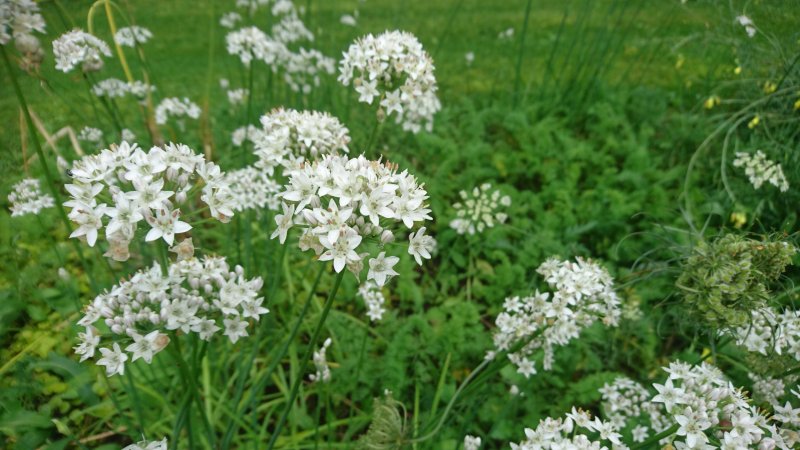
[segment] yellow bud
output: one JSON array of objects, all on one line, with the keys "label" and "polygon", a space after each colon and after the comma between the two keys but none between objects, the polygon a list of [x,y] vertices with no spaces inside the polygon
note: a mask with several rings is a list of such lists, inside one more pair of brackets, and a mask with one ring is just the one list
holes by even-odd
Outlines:
[{"label": "yellow bud", "polygon": [[716,105],[720,104],[720,99],[717,95],[713,95],[709,97],[708,97],[704,103],[704,107],[709,110],[714,108]]},{"label": "yellow bud", "polygon": [[742,72],[742,68],[739,66],[738,66],[734,69],[733,73],[736,75],[740,75]]},{"label": "yellow bud", "polygon": [[747,221],[746,214],[742,212],[733,212],[730,217],[730,221],[736,229],[740,229],[744,225],[745,225]]},{"label": "yellow bud", "polygon": [[765,94],[770,94],[776,91],[777,87],[777,86],[774,82],[770,81],[766,81],[763,86],[763,90]]},{"label": "yellow bud", "polygon": [[760,117],[757,115],[753,117],[753,118],[748,124],[748,128],[752,129],[756,127],[760,122]]},{"label": "yellow bud", "polygon": [[675,66],[676,69],[681,69],[684,64],[685,60],[685,57],[681,54],[679,54],[676,61]]},{"label": "yellow bud", "polygon": [[794,110],[800,110],[800,99],[799,99],[795,101],[794,106]]}]

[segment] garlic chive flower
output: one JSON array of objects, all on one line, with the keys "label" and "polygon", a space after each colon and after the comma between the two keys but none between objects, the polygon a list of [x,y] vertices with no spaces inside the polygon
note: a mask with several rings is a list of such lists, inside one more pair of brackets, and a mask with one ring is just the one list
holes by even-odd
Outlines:
[{"label": "garlic chive flower", "polygon": [[753,155],[743,152],[737,152],[736,157],[733,162],[734,167],[744,167],[745,173],[748,179],[755,189],[759,189],[765,181],[776,187],[782,192],[788,191],[789,185],[780,164],[767,159],[766,155],[760,150]]},{"label": "garlic chive flower", "polygon": [[481,443],[481,438],[468,435],[464,436],[463,449],[466,450],[479,450]]},{"label": "garlic chive flower", "polygon": [[330,382],[331,376],[331,372],[327,362],[326,352],[332,343],[330,336],[324,342],[320,349],[313,352],[313,360],[316,370],[315,374],[310,374],[309,378],[311,382],[319,382],[326,383]]},{"label": "garlic chive flower", "polygon": [[240,14],[236,12],[229,12],[222,15],[219,23],[222,27],[230,29],[234,28],[239,21],[243,20]]},{"label": "garlic chive flower", "polygon": [[336,118],[324,112],[306,111],[278,108],[260,118],[262,128],[256,133],[248,133],[254,141],[254,153],[259,158],[255,165],[263,169],[269,174],[273,174],[276,168],[297,168],[307,161],[312,161],[322,156],[349,152],[350,137],[348,129]]},{"label": "garlic chive flower", "polygon": [[258,143],[261,138],[261,130],[253,125],[248,125],[235,129],[231,135],[231,139],[232,143],[235,147],[241,147],[245,141],[251,142],[254,146]]},{"label": "garlic chive flower", "polygon": [[454,229],[460,234],[472,234],[479,233],[498,224],[503,224],[507,219],[507,215],[503,210],[511,205],[511,200],[509,196],[502,196],[499,190],[491,191],[492,185],[484,182],[480,187],[475,187],[471,192],[463,191],[459,193],[462,201],[452,204],[456,211],[456,218],[450,221],[450,227]]},{"label": "garlic chive flower", "polygon": [[[563,346],[579,336],[581,331],[599,320],[608,326],[616,326],[620,316],[620,302],[613,288],[613,281],[608,272],[597,263],[577,257],[575,262],[550,258],[537,269],[554,292],[552,294],[536,292],[526,297],[508,297],[503,304],[504,311],[497,316],[496,323],[497,329],[492,337],[497,351],[509,350],[518,343],[525,342],[521,349],[508,355],[518,372],[527,378],[538,372],[533,357],[540,348],[544,353],[542,365],[545,371],[552,368],[554,357],[554,347]],[[493,358],[496,352],[490,352],[486,357]]]},{"label": "garlic chive flower", "polygon": [[767,356],[775,354],[788,356],[800,362],[800,312],[787,309],[781,313],[769,307],[756,308],[752,313],[752,319],[746,324],[733,330],[732,334],[737,344],[752,352],[758,353]]},{"label": "garlic chive flower", "polygon": [[[635,418],[639,425],[633,434],[633,441],[639,444],[649,437],[651,433],[654,434],[669,427],[669,423],[659,403],[651,401],[652,395],[650,391],[639,383],[627,377],[618,377],[610,384],[606,383],[599,391],[602,397],[602,407],[605,417],[613,424],[615,429],[622,430],[631,418]],[[662,388],[661,392],[668,396],[672,392]],[[671,381],[667,386],[672,387]]]},{"label": "garlic chive flower", "polygon": [[199,119],[201,111],[198,105],[187,98],[180,99],[172,97],[163,99],[156,108],[155,113],[155,119],[157,124],[161,125],[166,124],[169,118],[174,118],[181,119],[184,117],[188,117],[192,119]]},{"label": "garlic chive flower", "polygon": [[368,280],[360,284],[357,294],[364,302],[367,309],[367,315],[372,322],[380,321],[386,311],[384,308],[386,301],[385,297],[377,283],[371,280]]},{"label": "garlic chive flower", "polygon": [[79,140],[87,142],[92,144],[96,146],[101,146],[104,134],[102,130],[92,127],[87,126],[81,129],[77,136]]},{"label": "garlic chive flower", "polygon": [[[247,67],[255,60],[260,60],[271,66],[277,61],[278,57],[286,52],[285,46],[281,43],[275,40],[256,27],[252,26],[229,32],[226,36],[226,48],[229,54],[238,56],[243,65]],[[272,68],[274,72],[278,68],[274,66]]]},{"label": "garlic chive flower", "polygon": [[53,207],[55,204],[53,197],[41,191],[40,181],[37,179],[24,179],[12,186],[12,191],[8,196],[8,200],[11,204],[10,208],[12,217],[17,217],[29,214],[39,214],[41,210]]},{"label": "garlic chive flower", "polygon": [[621,440],[622,435],[613,428],[612,424],[597,417],[593,420],[589,413],[573,407],[571,412],[566,414],[563,418],[552,418],[548,417],[541,419],[536,428],[525,428],[524,431],[526,439],[518,443],[510,443],[510,449],[515,450],[566,449],[626,449]]},{"label": "garlic chive flower", "polygon": [[62,36],[52,42],[56,65],[56,69],[66,73],[72,71],[76,66],[81,65],[83,72],[99,71],[103,65],[102,57],[111,57],[112,55],[110,48],[105,42],[94,36],[79,29],[75,29],[62,35]]},{"label": "garlic chive flower", "polygon": [[34,0],[5,0],[0,3],[0,45],[7,45],[12,39],[17,40],[28,40],[32,37],[38,44],[38,40],[33,36],[33,32],[46,33],[46,25],[44,20],[40,13],[39,6]]},{"label": "garlic chive flower", "polygon": [[123,261],[128,258],[128,248],[141,222],[149,225],[144,241],[164,240],[167,245],[172,245],[176,236],[191,230],[191,225],[182,219],[182,208],[187,202],[189,194],[200,190],[200,199],[209,209],[213,218],[226,223],[234,215],[232,194],[225,181],[225,174],[212,162],[208,162],[186,145],[170,143],[162,147],[152,147],[147,153],[135,144],[123,142],[117,146],[102,151],[96,155],[88,155],[74,163],[71,171],[72,183],[65,186],[71,197],[64,205],[71,208],[69,217],[78,227],[70,237],[84,236],[89,246],[94,246],[102,229],[111,248],[110,253],[114,259]]},{"label": "garlic chive flower", "polygon": [[406,32],[396,31],[388,31],[377,36],[370,34],[355,41],[344,54],[339,64],[339,81],[347,87],[352,83],[359,96],[359,101],[372,105],[374,101],[379,107],[378,114],[380,118],[394,114],[398,123],[402,123],[403,129],[418,133],[423,127],[428,131],[432,131],[434,114],[441,109],[441,104],[436,94],[437,90],[433,61],[414,35]]},{"label": "garlic chive flower", "polygon": [[121,46],[134,47],[138,44],[143,44],[149,41],[152,37],[151,31],[146,28],[138,26],[133,26],[129,27],[124,27],[119,29],[114,36],[116,42]]},{"label": "garlic chive flower", "polygon": [[280,201],[277,195],[281,191],[281,186],[261,169],[251,166],[240,169],[227,172],[225,176],[225,182],[232,193],[231,203],[234,211],[256,210],[267,209],[274,211],[280,210]]},{"label": "garlic chive flower", "polygon": [[[411,233],[416,224],[432,219],[426,201],[428,196],[423,186],[408,171],[398,172],[396,166],[389,163],[367,160],[363,155],[352,159],[344,156],[326,155],[318,160],[288,172],[289,182],[279,195],[283,201],[284,214],[276,215],[277,231],[272,235],[285,242],[288,230],[296,226],[304,230],[298,242],[302,251],[313,250],[320,261],[332,261],[336,272],[340,272],[346,267],[357,276],[362,271],[365,258],[374,253],[372,243],[380,247],[396,240],[396,235],[404,229]],[[397,261],[382,252],[369,260],[370,272],[368,276],[381,286],[394,272],[392,267]],[[409,245],[409,251],[421,264],[422,251],[416,246]],[[418,230],[410,242],[424,240],[424,227]]]},{"label": "garlic chive flower", "polygon": [[121,450],[168,450],[168,445],[167,438],[164,438],[160,441],[141,441],[137,443],[126,446]]},{"label": "garlic chive flower", "polygon": [[206,257],[202,259],[192,258],[170,264],[165,276],[157,262],[151,268],[137,272],[128,280],[124,280],[110,290],[99,295],[88,305],[78,324],[86,328],[86,332],[79,334],[79,342],[74,351],[85,360],[93,357],[96,349],[103,357],[96,364],[106,366],[109,375],[124,374],[125,362],[141,359],[148,363],[170,343],[169,332],[179,330],[183,333],[195,333],[203,340],[209,341],[220,329],[234,344],[241,336],[247,336],[248,325],[269,312],[258,295],[263,283],[261,278],[246,279],[242,268],[237,266],[231,270],[224,257]]}]

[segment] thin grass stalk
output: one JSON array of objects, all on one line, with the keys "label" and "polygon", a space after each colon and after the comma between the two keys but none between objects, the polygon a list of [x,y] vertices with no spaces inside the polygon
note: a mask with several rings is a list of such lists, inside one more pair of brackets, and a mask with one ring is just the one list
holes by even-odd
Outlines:
[{"label": "thin grass stalk", "polygon": [[516,108],[518,103],[521,81],[521,72],[524,53],[524,49],[525,39],[527,32],[531,8],[532,4],[532,0],[528,0],[526,6],[523,25],[520,35],[520,41],[515,70],[515,79],[512,100],[513,107]]},{"label": "thin grass stalk", "polygon": [[345,273],[344,271],[338,273],[334,285],[325,303],[324,308],[302,360],[301,367],[294,380],[288,401],[268,443],[267,450],[272,450],[292,408],[300,386],[301,385],[310,360],[314,351],[335,297]]},{"label": "thin grass stalk", "polygon": [[[41,163],[48,187],[55,201],[56,207],[68,233],[72,232],[72,226],[64,208],[60,192],[56,187],[54,179],[51,173],[40,142],[26,101],[19,84],[14,68],[11,63],[4,45],[0,45],[0,51],[5,65],[9,73],[10,79],[24,116],[28,129],[31,130],[30,136],[37,154]],[[93,291],[97,291],[97,284],[87,262],[77,241],[69,239],[75,249],[85,273],[86,273]]]}]

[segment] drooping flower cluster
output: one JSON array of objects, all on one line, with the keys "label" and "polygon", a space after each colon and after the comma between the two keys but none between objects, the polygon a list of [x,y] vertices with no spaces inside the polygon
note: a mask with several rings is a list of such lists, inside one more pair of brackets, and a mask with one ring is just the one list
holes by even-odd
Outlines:
[{"label": "drooping flower cluster", "polygon": [[[564,261],[551,257],[536,270],[555,291],[553,294],[536,292],[528,297],[510,297],[505,300],[504,311],[496,319],[497,329],[492,337],[497,351],[508,351],[521,344],[520,349],[507,355],[519,372],[527,377],[536,373],[535,361],[531,357],[540,349],[544,351],[543,370],[550,370],[553,363],[555,346],[562,346],[579,336],[581,330],[600,320],[606,326],[616,326],[620,316],[620,302],[613,288],[613,280],[607,271],[597,263],[577,257],[575,262]],[[496,352],[490,352],[487,357],[493,358]]]},{"label": "drooping flower cluster", "polygon": [[109,47],[105,42],[94,36],[79,29],[76,29],[64,34],[52,42],[53,50],[56,62],[56,69],[60,70],[66,73],[71,71],[79,64],[84,72],[97,71],[101,69],[103,65],[102,56],[111,57],[112,55]]},{"label": "drooping flower cluster", "polygon": [[173,118],[179,118],[188,117],[192,119],[196,119],[200,118],[201,110],[198,105],[186,98],[181,99],[172,97],[163,99],[156,108],[155,113],[155,122],[162,125],[167,123],[168,119]]},{"label": "drooping flower cluster", "polygon": [[787,309],[780,313],[769,307],[765,307],[753,311],[751,322],[738,328],[733,331],[736,343],[749,351],[768,356],[773,354],[789,356],[800,362],[800,312]]},{"label": "drooping flower cluster", "polygon": [[174,236],[188,231],[193,227],[181,219],[181,206],[194,186],[201,187],[201,199],[209,208],[213,217],[225,223],[233,216],[231,191],[224,182],[225,176],[216,164],[209,162],[184,144],[170,144],[144,151],[135,144],[122,143],[111,150],[106,149],[96,155],[89,155],[75,162],[71,171],[73,183],[65,185],[72,197],[64,205],[72,208],[68,217],[79,226],[70,237],[84,236],[90,246],[94,246],[100,230],[105,227],[105,235],[110,245],[109,256],[122,261],[128,258],[128,247],[141,220],[151,226],[145,237],[146,241],[162,239],[170,246],[174,241]]},{"label": "drooping flower cluster", "polygon": [[386,300],[379,286],[371,279],[360,284],[357,294],[364,302],[367,309],[367,315],[372,322],[380,321],[386,311],[384,305]]},{"label": "drooping flower cluster", "polygon": [[441,104],[436,95],[437,87],[432,60],[415,36],[407,32],[395,31],[388,31],[376,36],[370,34],[357,40],[344,54],[339,66],[340,73],[338,80],[346,86],[352,82],[359,95],[359,101],[371,104],[376,98],[379,105],[378,118],[396,113],[396,123],[402,123],[403,129],[417,133],[424,126],[428,131],[432,130],[434,114],[441,109]]},{"label": "drooping flower cluster", "polygon": [[[262,304],[264,299],[258,295],[263,283],[261,278],[246,279],[240,265],[231,270],[225,259],[220,257],[206,257],[202,259],[191,258],[171,264],[165,275],[157,262],[149,269],[137,272],[128,280],[124,280],[110,290],[99,295],[88,306],[78,324],[85,327],[85,332],[79,334],[79,344],[74,348],[82,361],[93,358],[98,349],[102,356],[96,364],[105,366],[108,375],[124,374],[126,360],[133,362],[140,358],[149,364],[154,356],[169,344],[168,332],[178,330],[185,334],[196,333],[200,339],[208,341],[220,330],[234,343],[241,337],[247,336],[248,319],[259,320],[260,316],[269,312]],[[98,321],[108,328],[110,335],[100,331]]]},{"label": "drooping flower cluster", "polygon": [[168,445],[167,438],[164,438],[160,441],[142,441],[126,446],[121,450],[168,450]]},{"label": "drooping flower cluster", "polygon": [[743,152],[737,152],[736,157],[733,162],[734,167],[744,167],[745,173],[748,179],[755,189],[759,189],[765,181],[778,188],[782,192],[786,192],[789,188],[788,182],[783,172],[781,165],[770,160],[766,156],[760,149],[753,155]]},{"label": "drooping flower cluster", "polygon": [[[282,214],[275,216],[278,227],[272,237],[279,236],[282,244],[293,225],[304,228],[299,244],[302,251],[312,249],[321,261],[332,260],[335,271],[340,272],[346,267],[358,276],[363,267],[364,259],[370,254],[366,245],[368,241],[377,241],[381,245],[395,240],[397,223],[402,222],[409,231],[419,222],[431,219],[426,202],[428,196],[423,186],[408,171],[398,172],[395,165],[378,161],[369,161],[363,155],[352,159],[344,156],[324,155],[322,159],[290,171],[288,184],[280,195],[284,201]],[[396,273],[393,269],[399,258],[386,255],[382,250],[378,255],[370,259],[367,279],[375,280],[378,285],[383,285],[388,278]],[[415,234],[410,231],[408,252],[421,264],[421,257],[429,258],[430,243],[422,226]]]},{"label": "drooping flower cluster", "polygon": [[332,343],[331,338],[327,338],[319,350],[313,352],[313,360],[316,370],[315,374],[310,374],[309,378],[311,382],[317,382],[328,383],[331,378],[331,372],[327,362],[326,353],[327,349]]},{"label": "drooping flower cluster", "polygon": [[511,206],[511,199],[508,195],[503,196],[498,189],[491,192],[492,186],[488,183],[484,183],[470,192],[460,191],[461,202],[452,204],[456,211],[456,218],[450,221],[450,227],[454,229],[460,234],[472,234],[479,233],[498,224],[503,224],[508,219],[503,207]]},{"label": "drooping flower cluster", "polygon": [[511,450],[559,450],[563,449],[598,450],[607,450],[612,448],[616,450],[628,449],[620,439],[621,435],[616,431],[611,423],[603,421],[596,416],[593,421],[590,414],[584,411],[574,409],[563,418],[554,419],[549,417],[541,420],[535,429],[524,428],[526,439],[518,443],[510,443]]},{"label": "drooping flower cluster", "polygon": [[152,32],[146,28],[138,26],[132,26],[130,27],[124,27],[119,29],[114,36],[116,42],[122,46],[135,47],[139,44],[144,44],[152,38]]},{"label": "drooping flower cluster", "polygon": [[306,161],[312,161],[324,155],[334,155],[340,153],[347,153],[350,140],[349,131],[335,117],[323,112],[312,112],[278,108],[260,118],[262,129],[251,137],[255,143],[254,152],[258,159],[257,166],[272,174],[277,167],[298,168]]},{"label": "drooping flower cluster", "polygon": [[4,0],[0,5],[0,45],[7,45],[12,39],[19,40],[26,40],[31,38],[38,43],[38,40],[33,36],[33,32],[45,33],[46,24],[40,13],[38,4],[32,0]]},{"label": "drooping flower cluster", "polygon": [[24,179],[13,185],[12,191],[8,196],[8,200],[11,204],[10,208],[12,217],[22,216],[28,214],[38,214],[41,210],[53,207],[55,204],[53,197],[47,194],[42,193],[39,180],[37,179]]},{"label": "drooping flower cluster", "polygon": [[258,210],[266,208],[270,210],[277,211],[280,205],[280,201],[277,196],[282,187],[263,171],[263,170],[250,166],[242,169],[227,172],[225,176],[225,181],[231,192],[231,200],[232,208],[236,211],[241,211],[253,209]]}]

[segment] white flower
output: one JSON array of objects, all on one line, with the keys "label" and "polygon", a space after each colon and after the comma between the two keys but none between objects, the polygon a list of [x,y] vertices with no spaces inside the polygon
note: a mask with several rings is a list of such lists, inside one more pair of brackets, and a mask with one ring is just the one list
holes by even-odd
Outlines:
[{"label": "white flower", "polygon": [[781,165],[770,160],[766,156],[761,150],[757,150],[754,156],[743,152],[736,152],[736,158],[733,162],[734,167],[744,167],[746,175],[755,189],[759,189],[765,181],[776,187],[782,192],[788,191],[789,185],[783,172]]},{"label": "white flower", "polygon": [[141,441],[135,444],[132,444],[125,447],[121,450],[167,450],[168,447],[167,438],[164,438],[160,441]]},{"label": "white flower", "polygon": [[226,35],[226,46],[228,53],[239,57],[241,61],[245,66],[249,67],[253,60],[260,60],[270,65],[276,62],[277,58],[287,52],[283,44],[269,37],[262,31],[256,27],[252,26],[231,32]]},{"label": "white flower", "polygon": [[225,329],[223,334],[228,337],[232,343],[236,343],[240,337],[248,336],[247,328],[247,322],[235,317],[230,319],[226,318],[223,321]]},{"label": "white flower", "polygon": [[152,38],[152,33],[146,28],[138,26],[127,27],[119,28],[114,37],[117,43],[122,46],[135,47],[139,44],[143,44]]},{"label": "white flower", "polygon": [[654,384],[654,388],[659,392],[651,401],[663,403],[667,410],[671,410],[675,404],[679,404],[684,403],[682,398],[684,393],[683,389],[676,389],[673,385],[672,379],[668,379],[664,385]]},{"label": "white flower", "polygon": [[382,320],[383,315],[386,311],[383,307],[385,303],[385,297],[376,283],[372,281],[366,281],[359,286],[358,292],[358,296],[362,298],[367,308],[367,315],[372,322]]},{"label": "white flower", "polygon": [[313,353],[313,360],[316,370],[315,374],[310,374],[309,379],[313,382],[319,382],[328,383],[331,378],[331,372],[328,366],[326,356],[326,351],[332,342],[331,338],[327,338],[324,342],[321,348]]},{"label": "white flower", "polygon": [[481,438],[468,435],[464,436],[463,450],[479,450],[481,443]]},{"label": "white flower", "polygon": [[409,244],[408,253],[414,257],[418,265],[422,265],[422,259],[431,259],[431,252],[435,245],[434,237],[425,235],[426,227],[422,227],[415,233],[409,234]]},{"label": "white flower", "polygon": [[12,191],[8,196],[8,200],[11,204],[10,208],[12,217],[16,217],[28,214],[38,214],[41,210],[56,206],[53,197],[47,194],[41,193],[40,183],[38,179],[24,179],[12,186]]},{"label": "white flower", "polygon": [[163,238],[166,243],[171,246],[174,241],[174,235],[187,232],[193,227],[187,223],[179,220],[180,214],[180,209],[171,210],[166,206],[156,209],[155,215],[147,215],[147,221],[152,227],[147,234],[145,238],[147,242]]},{"label": "white flower", "polygon": [[242,20],[242,18],[240,14],[236,12],[229,12],[222,15],[220,21],[220,25],[226,28],[231,29],[235,27],[238,22]]},{"label": "white flower", "polygon": [[78,135],[78,139],[92,143],[97,144],[101,142],[103,138],[103,134],[102,130],[95,128],[89,126],[82,128]]},{"label": "white flower", "polygon": [[253,166],[249,166],[241,169],[227,172],[225,177],[225,181],[231,193],[232,199],[232,207],[236,211],[267,209],[272,210],[278,210],[280,202],[277,196],[280,191],[281,186],[262,169]]},{"label": "white flower", "polygon": [[352,15],[348,14],[345,14],[340,17],[340,23],[344,25],[353,27],[357,26],[357,22],[356,18]]},{"label": "white flower", "polygon": [[320,236],[320,242],[327,250],[320,255],[319,260],[324,261],[333,260],[334,269],[337,273],[342,271],[347,264],[360,261],[360,257],[355,251],[363,238],[350,228],[339,233],[333,241],[329,240],[327,235]]},{"label": "white flower", "polygon": [[294,209],[294,205],[288,205],[284,202],[282,205],[283,210],[283,214],[278,214],[275,216],[275,220],[277,227],[270,237],[272,239],[278,237],[281,244],[285,242],[288,230],[293,226]]},{"label": "white flower", "polygon": [[368,35],[357,40],[350,47],[339,64],[339,81],[346,86],[352,82],[359,95],[359,101],[371,104],[375,97],[379,97],[379,104],[392,109],[388,111],[378,110],[379,116],[395,113],[397,123],[402,123],[403,129],[417,133],[424,126],[428,131],[432,130],[434,114],[442,108],[436,94],[437,84],[433,74],[434,68],[433,61],[416,38],[411,33],[396,31],[388,31],[377,36]]},{"label": "white flower", "polygon": [[154,355],[162,350],[169,343],[169,339],[166,335],[162,334],[157,330],[155,330],[142,337],[137,333],[133,334],[134,343],[127,346],[125,350],[132,353],[132,362],[140,358],[144,359],[146,363],[150,364]]},{"label": "white flower", "polygon": [[399,258],[392,256],[386,257],[384,252],[380,252],[378,256],[369,260],[369,271],[367,277],[368,280],[374,280],[378,286],[383,286],[390,277],[399,274],[393,270],[393,266],[399,262]]},{"label": "white flower", "polygon": [[45,22],[39,11],[39,5],[35,1],[29,0],[5,0],[0,5],[0,45],[7,45],[12,39],[21,40],[29,38],[33,38],[32,32],[45,33]]},{"label": "white flower", "polygon": [[750,38],[754,37],[757,31],[752,20],[748,17],[744,15],[740,15],[736,17],[736,21],[742,26],[744,27],[747,34]]},{"label": "white flower", "polygon": [[199,119],[201,111],[198,105],[194,103],[187,98],[180,99],[178,98],[164,98],[155,109],[155,122],[161,125],[165,124],[170,117],[181,118],[185,116],[194,119]]},{"label": "white flower", "polygon": [[90,326],[85,328],[85,332],[77,334],[80,344],[74,348],[76,354],[81,356],[80,361],[81,363],[87,359],[94,357],[95,351],[100,342],[100,338],[97,334],[97,330]]},{"label": "white flower", "polygon": [[94,36],[79,29],[76,29],[64,34],[53,42],[53,51],[56,63],[56,69],[60,70],[66,73],[72,71],[79,63],[84,71],[95,71],[100,69],[103,65],[102,56],[111,57],[112,55],[110,48],[106,43]]},{"label": "white flower", "polygon": [[113,348],[112,350],[104,348],[99,349],[103,357],[97,361],[97,365],[106,366],[106,373],[108,377],[116,374],[124,375],[124,363],[128,360],[128,356],[121,351],[120,347],[117,343],[113,343]]},{"label": "white flower", "polygon": [[510,206],[511,200],[509,196],[504,196],[497,190],[491,191],[491,184],[485,183],[469,192],[463,191],[459,193],[462,201],[452,204],[456,211],[456,217],[450,223],[450,227],[454,229],[460,234],[466,233],[470,234],[481,233],[486,229],[505,222],[507,218],[504,207]]}]

